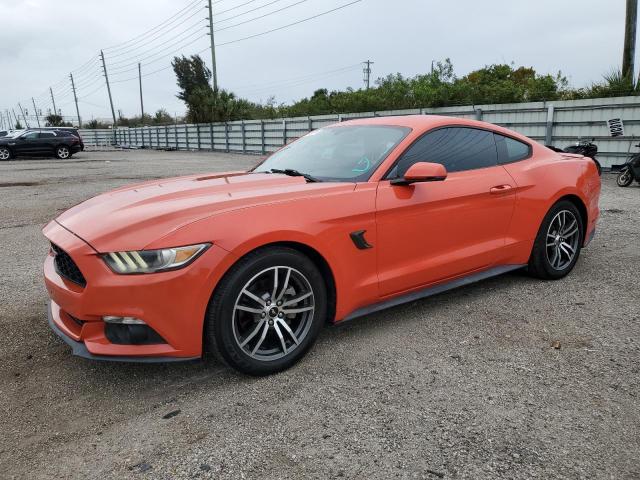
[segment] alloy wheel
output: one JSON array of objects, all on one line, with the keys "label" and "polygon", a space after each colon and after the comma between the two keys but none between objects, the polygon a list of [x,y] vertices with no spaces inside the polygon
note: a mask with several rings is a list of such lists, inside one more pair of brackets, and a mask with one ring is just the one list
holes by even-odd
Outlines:
[{"label": "alloy wheel", "polygon": [[296,269],[286,266],[275,266],[264,270],[252,277],[244,286],[236,298],[233,311],[233,333],[237,344],[245,354],[256,360],[267,361],[277,360],[289,354],[298,348],[307,335],[312,324],[315,308],[314,292],[307,278]]},{"label": "alloy wheel", "polygon": [[10,152],[7,148],[3,148],[1,149],[0,150],[0,160],[9,160],[10,158]]},{"label": "alloy wheel", "polygon": [[546,239],[546,250],[547,258],[552,268],[556,270],[563,270],[571,264],[577,254],[580,237],[579,224],[577,219],[571,211],[567,210],[562,210],[555,215],[548,228]]},{"label": "alloy wheel", "polygon": [[60,147],[57,151],[58,157],[62,159],[65,159],[69,157],[69,152],[68,148],[64,147]]}]

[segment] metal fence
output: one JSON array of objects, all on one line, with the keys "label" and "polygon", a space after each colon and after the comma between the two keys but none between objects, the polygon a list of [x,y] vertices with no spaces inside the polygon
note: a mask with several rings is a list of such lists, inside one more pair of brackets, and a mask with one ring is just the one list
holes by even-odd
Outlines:
[{"label": "metal fence", "polygon": [[[85,143],[90,148],[120,147],[187,150],[215,150],[240,153],[266,154],[312,130],[349,119],[378,116],[422,114],[431,114],[479,119],[515,130],[541,143],[564,147],[581,139],[594,139],[599,148],[598,158],[604,167],[622,163],[635,144],[640,140],[640,97],[618,97],[613,98],[531,103],[468,106],[370,112],[291,118],[272,120],[252,120],[205,124],[183,124],[159,126],[94,130],[80,130]],[[625,135],[611,138],[606,121],[615,118],[624,120]]]}]

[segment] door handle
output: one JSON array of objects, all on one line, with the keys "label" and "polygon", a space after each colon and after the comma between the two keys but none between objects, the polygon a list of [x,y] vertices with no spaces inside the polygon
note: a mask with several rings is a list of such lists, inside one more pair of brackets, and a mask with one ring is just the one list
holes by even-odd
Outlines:
[{"label": "door handle", "polygon": [[512,188],[512,186],[508,184],[502,184],[504,185],[495,186],[490,189],[490,193],[493,194],[498,194],[505,193],[509,192]]}]

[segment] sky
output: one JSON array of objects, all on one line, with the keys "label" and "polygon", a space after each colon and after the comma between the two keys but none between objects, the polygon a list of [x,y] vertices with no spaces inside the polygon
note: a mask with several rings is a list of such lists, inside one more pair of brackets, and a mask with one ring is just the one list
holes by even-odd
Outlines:
[{"label": "sky", "polygon": [[[625,9],[625,0],[365,0],[290,27],[279,28],[351,3],[355,0],[213,0],[218,85],[252,101],[264,101],[273,96],[277,102],[290,102],[310,95],[318,88],[338,89],[363,87],[362,63],[372,60],[372,79],[394,73],[411,76],[429,71],[432,60],[450,58],[458,76],[496,62],[534,67],[540,73],[563,73],[574,87],[587,86],[621,64]],[[76,117],[69,76],[73,71],[82,120],[112,117],[98,54],[103,48],[112,88],[114,108],[125,116],[140,115],[140,104],[137,63],[142,63],[144,112],[152,113],[161,108],[178,117],[184,113],[184,104],[176,98],[177,88],[170,62],[174,55],[200,53],[211,66],[206,0],[0,0],[3,23],[0,33],[0,113],[13,109],[20,116],[19,104],[32,115],[34,98],[37,108],[46,113],[52,106],[49,88],[53,89],[56,105],[65,117]]]}]

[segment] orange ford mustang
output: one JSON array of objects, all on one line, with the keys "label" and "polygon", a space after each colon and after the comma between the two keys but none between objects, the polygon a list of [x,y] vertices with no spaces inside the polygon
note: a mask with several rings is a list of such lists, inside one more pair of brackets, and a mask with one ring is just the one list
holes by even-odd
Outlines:
[{"label": "orange ford mustang", "polygon": [[543,279],[558,279],[568,274],[593,236],[599,212],[600,181],[595,163],[581,156],[555,152],[517,133],[486,123],[449,117],[407,116],[350,121],[317,130],[284,147],[250,171],[197,175],[142,183],[101,194],[66,211],[42,230],[52,244],[44,265],[45,282],[50,295],[49,324],[72,347],[74,354],[93,359],[131,361],[169,361],[199,358],[205,349],[236,369],[254,375],[268,374],[291,366],[312,346],[324,322],[339,322],[519,268]]}]

